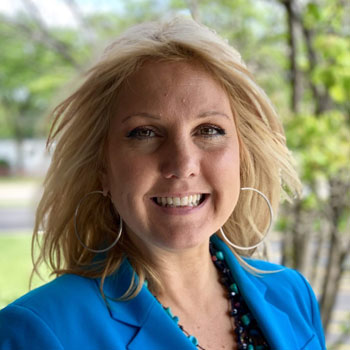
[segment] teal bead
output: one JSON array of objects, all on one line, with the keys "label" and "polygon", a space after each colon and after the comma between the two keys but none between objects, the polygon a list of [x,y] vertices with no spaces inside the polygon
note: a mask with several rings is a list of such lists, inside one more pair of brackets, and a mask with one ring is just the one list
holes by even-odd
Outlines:
[{"label": "teal bead", "polygon": [[174,316],[173,319],[173,320],[177,325],[179,321],[179,317],[178,316]]},{"label": "teal bead", "polygon": [[242,323],[246,326],[249,325],[250,321],[250,319],[248,315],[246,314],[247,315],[243,315],[241,318]]},{"label": "teal bead", "polygon": [[144,285],[147,289],[148,287],[148,281],[146,280],[144,280]]},{"label": "teal bead", "polygon": [[188,338],[192,343],[193,344],[196,346],[198,345],[198,341],[194,336],[190,335]]},{"label": "teal bead", "polygon": [[247,350],[254,350],[255,349],[253,345],[251,344],[249,344]]},{"label": "teal bead", "polygon": [[165,308],[166,313],[173,319],[174,315],[173,315],[171,310],[170,307],[166,307],[168,308]]},{"label": "teal bead", "polygon": [[217,251],[216,254],[215,254],[218,260],[224,260],[224,255],[221,251]]},{"label": "teal bead", "polygon": [[236,293],[238,293],[238,289],[236,284],[234,282],[233,285],[232,283],[230,287],[231,291],[232,291]]}]

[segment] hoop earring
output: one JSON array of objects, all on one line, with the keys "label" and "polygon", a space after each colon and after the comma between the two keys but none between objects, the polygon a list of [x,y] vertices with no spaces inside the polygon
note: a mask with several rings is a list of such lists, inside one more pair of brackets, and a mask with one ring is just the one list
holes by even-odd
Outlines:
[{"label": "hoop earring", "polygon": [[233,243],[228,239],[223,230],[221,226],[220,229],[219,229],[223,237],[229,245],[237,249],[242,250],[250,250],[256,248],[261,245],[267,236],[270,230],[273,220],[273,211],[272,206],[268,198],[260,191],[254,188],[249,187],[248,187],[241,188],[242,191],[247,190],[251,190],[261,195],[267,203],[270,214],[270,220],[269,225],[264,236],[263,237],[258,243],[251,246],[245,247],[237,245]]},{"label": "hoop earring", "polygon": [[115,240],[111,245],[106,248],[102,249],[93,249],[87,246],[82,240],[79,235],[77,227],[77,219],[80,206],[85,199],[90,195],[95,194],[101,194],[105,196],[104,192],[102,191],[92,191],[83,196],[79,202],[76,208],[74,216],[74,230],[76,237],[81,245],[86,249],[91,252],[96,253],[103,253],[108,251],[114,247],[116,245],[120,238],[122,233],[123,225],[122,219],[120,215],[119,218],[120,216],[119,230],[118,234]]}]

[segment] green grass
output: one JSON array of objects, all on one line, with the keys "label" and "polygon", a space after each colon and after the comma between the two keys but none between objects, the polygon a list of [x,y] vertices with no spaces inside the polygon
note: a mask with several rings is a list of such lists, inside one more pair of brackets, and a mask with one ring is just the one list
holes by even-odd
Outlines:
[{"label": "green grass", "polygon": [[[19,297],[29,291],[29,280],[32,269],[31,254],[31,231],[10,233],[6,232],[0,233],[0,309]],[[17,207],[22,208],[35,208],[36,204],[31,193],[41,183],[42,179],[33,177],[0,177],[0,208],[13,208]],[[33,281],[32,289],[44,283],[36,276]],[[45,271],[42,276],[47,280],[48,273]]]},{"label": "green grass", "polygon": [[42,177],[38,177],[20,176],[0,176],[0,185],[2,184],[6,185],[7,184],[25,184],[40,183],[44,180],[43,179]]},{"label": "green grass", "polygon": [[[27,233],[8,234],[1,234],[0,237],[0,309],[19,297],[29,291],[29,278],[32,270],[31,255],[31,235]],[[33,288],[45,283],[35,276],[32,287]],[[47,272],[42,275],[47,279]]]}]

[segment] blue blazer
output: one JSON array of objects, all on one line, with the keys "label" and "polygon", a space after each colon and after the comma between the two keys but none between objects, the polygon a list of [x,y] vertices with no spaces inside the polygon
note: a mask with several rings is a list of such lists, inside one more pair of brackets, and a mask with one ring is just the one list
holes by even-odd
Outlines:
[{"label": "blue blazer", "polygon": [[[75,350],[79,349],[90,350],[192,350],[196,348],[166,313],[158,302],[145,286],[136,297],[128,301],[111,300],[122,295],[128,287],[133,274],[131,265],[125,260],[118,272],[106,279],[104,290],[107,297],[107,305],[102,297],[99,288],[99,280],[86,278],[75,275],[64,275],[43,286],[28,293],[0,311],[0,350]],[[268,270],[284,269],[280,272],[256,276],[243,269],[227,246],[214,235],[211,241],[223,252],[236,281],[251,311],[256,318],[272,349],[277,350],[318,350],[326,348],[317,303],[311,288],[304,278],[296,271],[265,262],[248,259],[248,263],[259,269]]]}]

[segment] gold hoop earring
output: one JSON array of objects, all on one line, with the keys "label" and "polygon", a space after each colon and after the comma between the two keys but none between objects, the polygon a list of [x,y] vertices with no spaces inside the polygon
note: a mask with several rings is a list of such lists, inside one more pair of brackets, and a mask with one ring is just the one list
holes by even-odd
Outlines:
[{"label": "gold hoop earring", "polygon": [[223,230],[221,226],[220,228],[220,232],[227,243],[231,246],[239,250],[250,250],[256,248],[261,245],[267,236],[270,230],[273,220],[273,211],[272,206],[268,198],[260,191],[254,188],[248,187],[245,187],[241,188],[242,191],[247,190],[251,190],[261,195],[267,203],[270,214],[270,220],[269,225],[264,236],[263,237],[259,242],[251,246],[245,247],[237,245],[233,243],[228,239]]},{"label": "gold hoop earring", "polygon": [[74,230],[76,237],[81,245],[86,249],[91,252],[96,253],[103,253],[108,251],[114,247],[116,245],[120,238],[122,233],[123,227],[123,222],[121,216],[119,215],[120,220],[119,227],[119,231],[117,236],[113,243],[109,246],[103,249],[93,249],[87,246],[82,240],[78,232],[77,225],[77,221],[79,210],[80,207],[83,201],[89,196],[93,194],[102,194],[105,198],[104,192],[102,191],[92,191],[83,196],[79,202],[76,208],[74,216]]}]

